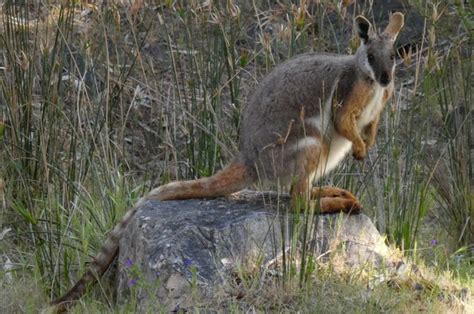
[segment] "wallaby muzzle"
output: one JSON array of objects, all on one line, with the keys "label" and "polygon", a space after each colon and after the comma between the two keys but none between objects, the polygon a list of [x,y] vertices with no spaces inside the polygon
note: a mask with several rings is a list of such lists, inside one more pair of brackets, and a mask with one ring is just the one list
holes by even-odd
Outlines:
[{"label": "wallaby muzzle", "polygon": [[383,71],[385,72],[382,72],[380,77],[379,79],[379,83],[383,86],[385,87],[386,86],[391,82],[391,74],[390,76],[389,72]]}]

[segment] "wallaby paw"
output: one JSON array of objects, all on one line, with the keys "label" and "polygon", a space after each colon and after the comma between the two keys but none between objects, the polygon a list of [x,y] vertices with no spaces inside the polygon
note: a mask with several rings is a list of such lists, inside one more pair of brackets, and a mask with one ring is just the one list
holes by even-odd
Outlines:
[{"label": "wallaby paw", "polygon": [[361,151],[359,152],[353,152],[353,156],[355,159],[360,161],[364,159],[366,155],[366,152],[365,151]]},{"label": "wallaby paw", "polygon": [[353,148],[353,157],[357,160],[362,160],[365,158],[367,151],[367,149],[363,141],[361,141],[358,145],[354,145]]}]

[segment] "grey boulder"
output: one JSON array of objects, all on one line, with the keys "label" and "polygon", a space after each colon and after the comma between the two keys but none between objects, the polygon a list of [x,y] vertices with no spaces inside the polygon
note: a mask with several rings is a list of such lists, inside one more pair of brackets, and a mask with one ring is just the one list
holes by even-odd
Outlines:
[{"label": "grey boulder", "polygon": [[281,271],[283,251],[288,252],[293,235],[306,243],[306,252],[310,252],[316,261],[323,262],[335,257],[346,267],[360,267],[368,264],[385,269],[396,266],[397,262],[389,253],[389,249],[371,221],[366,215],[296,215],[287,213],[289,198],[272,193],[244,191],[226,198],[177,201],[149,201],[140,210],[128,226],[120,242],[120,252],[118,260],[118,286],[117,295],[120,304],[128,301],[133,296],[142,311],[169,311],[192,308],[198,294],[199,300],[212,299],[213,295],[222,290],[234,277],[236,267],[259,267],[263,272],[271,268],[276,272]]}]

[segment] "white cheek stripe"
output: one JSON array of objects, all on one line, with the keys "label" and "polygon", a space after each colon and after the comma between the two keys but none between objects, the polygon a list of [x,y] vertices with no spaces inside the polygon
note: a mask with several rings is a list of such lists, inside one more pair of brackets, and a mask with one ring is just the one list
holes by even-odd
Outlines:
[{"label": "white cheek stripe", "polygon": [[372,68],[372,67],[368,61],[368,57],[367,55],[364,61],[364,65],[368,71],[372,80],[377,81],[375,77],[375,74]]}]

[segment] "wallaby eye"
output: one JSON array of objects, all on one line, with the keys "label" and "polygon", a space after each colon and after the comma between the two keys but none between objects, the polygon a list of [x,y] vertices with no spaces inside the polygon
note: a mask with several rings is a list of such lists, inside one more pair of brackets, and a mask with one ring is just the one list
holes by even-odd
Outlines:
[{"label": "wallaby eye", "polygon": [[373,65],[372,64],[374,63],[375,59],[374,55],[372,54],[368,54],[368,56],[367,56],[369,64]]},{"label": "wallaby eye", "polygon": [[390,60],[393,60],[391,61],[395,60],[395,54],[391,54],[390,56]]}]

